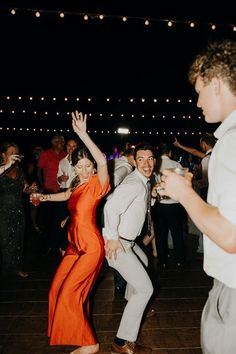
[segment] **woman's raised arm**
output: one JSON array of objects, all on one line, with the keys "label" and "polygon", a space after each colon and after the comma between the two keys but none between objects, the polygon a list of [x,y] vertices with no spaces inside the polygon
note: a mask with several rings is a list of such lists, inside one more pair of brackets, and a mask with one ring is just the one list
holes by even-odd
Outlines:
[{"label": "woman's raised arm", "polygon": [[87,132],[87,123],[86,125],[87,118],[87,114],[83,114],[82,112],[74,111],[76,112],[72,112],[72,125],[73,129],[88,149],[93,157],[97,164],[97,171],[98,175],[101,185],[102,185],[106,182],[108,174],[107,164],[107,160],[105,156],[95,143],[93,141],[90,137]]}]

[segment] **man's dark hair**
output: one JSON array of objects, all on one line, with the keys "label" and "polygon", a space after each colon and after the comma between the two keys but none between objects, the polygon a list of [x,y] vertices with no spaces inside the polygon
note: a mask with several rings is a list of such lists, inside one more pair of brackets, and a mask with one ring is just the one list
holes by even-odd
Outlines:
[{"label": "man's dark hair", "polygon": [[203,142],[204,142],[208,145],[212,147],[214,147],[215,143],[216,143],[216,139],[213,134],[209,133],[205,133],[205,134],[201,136],[200,141]]},{"label": "man's dark hair", "polygon": [[158,156],[162,156],[164,154],[169,154],[170,151],[172,151],[172,148],[170,143],[166,142],[161,142],[158,147],[157,152]]},{"label": "man's dark hair", "polygon": [[122,153],[123,156],[129,156],[134,155],[134,147],[129,147],[125,149],[124,150]]},{"label": "man's dark hair", "polygon": [[141,142],[137,144],[134,149],[134,160],[136,160],[136,156],[138,151],[141,150],[151,150],[153,153],[154,156],[154,150],[152,146],[151,146],[149,142]]}]

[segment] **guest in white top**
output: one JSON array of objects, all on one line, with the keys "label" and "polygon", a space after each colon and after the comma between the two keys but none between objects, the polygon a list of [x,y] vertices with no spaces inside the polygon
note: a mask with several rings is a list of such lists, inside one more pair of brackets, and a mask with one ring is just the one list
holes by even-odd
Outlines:
[{"label": "guest in white top", "polygon": [[[181,268],[185,262],[184,224],[187,220],[185,211],[181,204],[178,201],[171,198],[167,198],[155,203],[152,208],[152,212],[158,257],[158,264],[162,269],[167,268],[168,264],[168,236],[170,231],[173,242],[174,257],[177,268]],[[156,183],[160,182],[161,174],[164,169],[168,168],[182,168],[181,164],[170,157],[172,153],[170,144],[166,142],[162,142],[157,149],[160,156],[160,163],[157,158],[157,165],[161,166],[156,178]]]},{"label": "guest in white top", "polygon": [[194,148],[183,145],[175,138],[173,145],[197,157],[201,158],[200,171],[200,178],[195,180],[194,181],[194,185],[195,187],[202,197],[206,199],[208,186],[208,166],[211,153],[212,150],[215,144],[216,140],[213,134],[207,133],[206,133],[201,136],[200,141],[200,146],[202,151],[200,151]]},{"label": "guest in white top", "polygon": [[201,345],[203,354],[236,354],[236,348],[236,216],[236,89],[236,41],[223,40],[222,41],[210,42],[205,50],[197,56],[190,68],[189,75],[190,82],[194,85],[198,96],[197,106],[202,109],[205,119],[209,123],[221,123],[214,135],[218,140],[215,145],[211,155],[208,172],[209,186],[208,190],[207,203],[193,190],[188,176],[184,178],[167,170],[163,171],[162,181],[163,193],[179,201],[186,209],[193,221],[204,234],[204,269],[207,274],[214,279],[213,287],[210,292],[202,314],[201,329]]},{"label": "guest in white top", "polygon": [[[213,147],[214,147],[216,140],[214,136],[212,134],[206,133],[201,137],[200,141],[200,145],[202,150],[205,154],[201,161],[200,167],[200,178],[193,181],[193,185],[196,190],[205,201],[207,200],[208,186],[208,168],[211,155]],[[199,253],[203,253],[204,252],[203,241],[203,235],[199,230],[199,235],[197,252]]]},{"label": "guest in white top", "polygon": [[[175,138],[174,145],[179,148],[192,154],[193,155],[201,158],[201,163],[197,171],[197,175],[200,175],[200,178],[193,179],[193,184],[194,188],[204,200],[207,200],[208,184],[208,167],[211,154],[213,148],[215,144],[216,140],[213,134],[206,133],[201,136],[200,141],[200,146],[202,151],[189,147],[187,147],[179,143],[179,141]],[[197,253],[203,253],[204,249],[203,248],[203,234],[196,227],[193,223],[191,219],[189,219],[189,230],[191,229],[199,235]]]},{"label": "guest in white top", "polygon": [[215,144],[216,140],[214,136],[211,134],[207,133],[202,136],[200,140],[200,144],[201,148],[204,153],[204,156],[201,161],[201,178],[196,180],[195,182],[195,186],[199,191],[199,192],[201,196],[205,201],[207,199],[208,183],[208,167],[212,150]]},{"label": "guest in white top", "polygon": [[[124,180],[124,178],[132,172],[134,168],[134,148],[130,147],[127,148],[123,150],[122,156],[116,159],[109,160],[108,164],[108,168],[110,179],[111,188],[111,192],[106,199],[108,199],[111,194],[116,187]],[[115,292],[118,293],[123,294],[126,284],[125,280],[123,278],[118,271],[114,269],[114,278]]]},{"label": "guest in white top", "polygon": [[[71,185],[72,180],[75,178],[76,174],[73,166],[72,165],[71,156],[73,151],[78,147],[78,141],[74,138],[69,138],[66,143],[67,156],[60,160],[58,168],[57,177],[58,184],[60,185],[60,191],[64,191],[68,189]],[[56,203],[56,208],[57,213],[56,214],[58,229],[59,251],[62,256],[64,255],[66,248],[68,244],[67,233],[67,227],[69,223],[68,217],[69,213],[67,207],[67,201],[66,201]]]},{"label": "guest in white top", "polygon": [[71,157],[72,153],[78,146],[78,142],[74,139],[71,138],[67,140],[66,146],[67,156],[60,160],[58,168],[57,176],[58,184],[60,185],[60,189],[66,189],[70,187],[72,181],[76,175],[73,167],[71,161]]},{"label": "guest in white top", "polygon": [[153,172],[154,164],[154,156],[152,147],[147,143],[141,143],[135,146],[134,155],[134,160],[135,170],[128,175],[119,186],[116,187],[113,193],[107,201],[104,208],[104,215],[105,225],[103,229],[103,234],[105,242],[106,257],[109,265],[118,271],[127,282],[126,292],[125,296],[127,301],[121,320],[117,334],[112,345],[112,353],[118,353],[135,354],[133,353],[148,354],[152,349],[135,343],[139,330],[144,311],[153,292],[153,288],[152,283],[146,271],[145,267],[148,263],[147,256],[134,241],[141,232],[146,217],[148,190],[147,183]]},{"label": "guest in white top", "polygon": [[114,160],[114,187],[118,186],[128,174],[132,172],[134,167],[134,149],[132,148],[128,148],[130,149],[125,150],[120,158]]}]

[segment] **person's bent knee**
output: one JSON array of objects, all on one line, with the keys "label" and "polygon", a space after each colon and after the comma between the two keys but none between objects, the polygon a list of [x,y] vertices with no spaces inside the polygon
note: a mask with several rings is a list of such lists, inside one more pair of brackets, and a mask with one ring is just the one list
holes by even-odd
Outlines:
[{"label": "person's bent knee", "polygon": [[144,296],[149,300],[153,294],[154,290],[153,286],[152,285],[151,283],[150,285],[145,287],[145,289],[142,289],[142,293],[146,295]]}]

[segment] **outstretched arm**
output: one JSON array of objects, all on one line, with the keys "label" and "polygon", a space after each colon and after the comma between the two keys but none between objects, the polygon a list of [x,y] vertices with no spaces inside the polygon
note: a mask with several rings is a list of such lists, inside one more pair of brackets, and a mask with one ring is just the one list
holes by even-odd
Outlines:
[{"label": "outstretched arm", "polygon": [[34,193],[30,194],[30,202],[33,204],[35,204],[35,200],[41,202],[47,202],[45,201],[56,202],[65,201],[69,199],[71,194],[72,193],[70,188],[69,187],[66,191],[52,194],[50,194]]},{"label": "outstretched arm", "polygon": [[181,144],[180,143],[175,137],[175,140],[173,144],[174,146],[179,148],[197,157],[202,158],[206,155],[201,151],[194,148],[188,147]]},{"label": "outstretched arm", "polygon": [[86,125],[87,118],[87,114],[82,115],[84,114],[82,112],[74,111],[76,112],[72,112],[72,125],[73,129],[75,132],[83,142],[88,149],[92,155],[97,164],[97,171],[98,175],[101,185],[104,185],[107,179],[108,174],[106,157],[104,155],[98,147],[93,141],[88,134],[86,130],[87,128],[87,123]]},{"label": "outstretched arm", "polygon": [[21,161],[21,156],[17,154],[12,154],[14,155],[10,155],[5,163],[0,166],[0,175],[10,168],[15,162],[20,161]]}]

